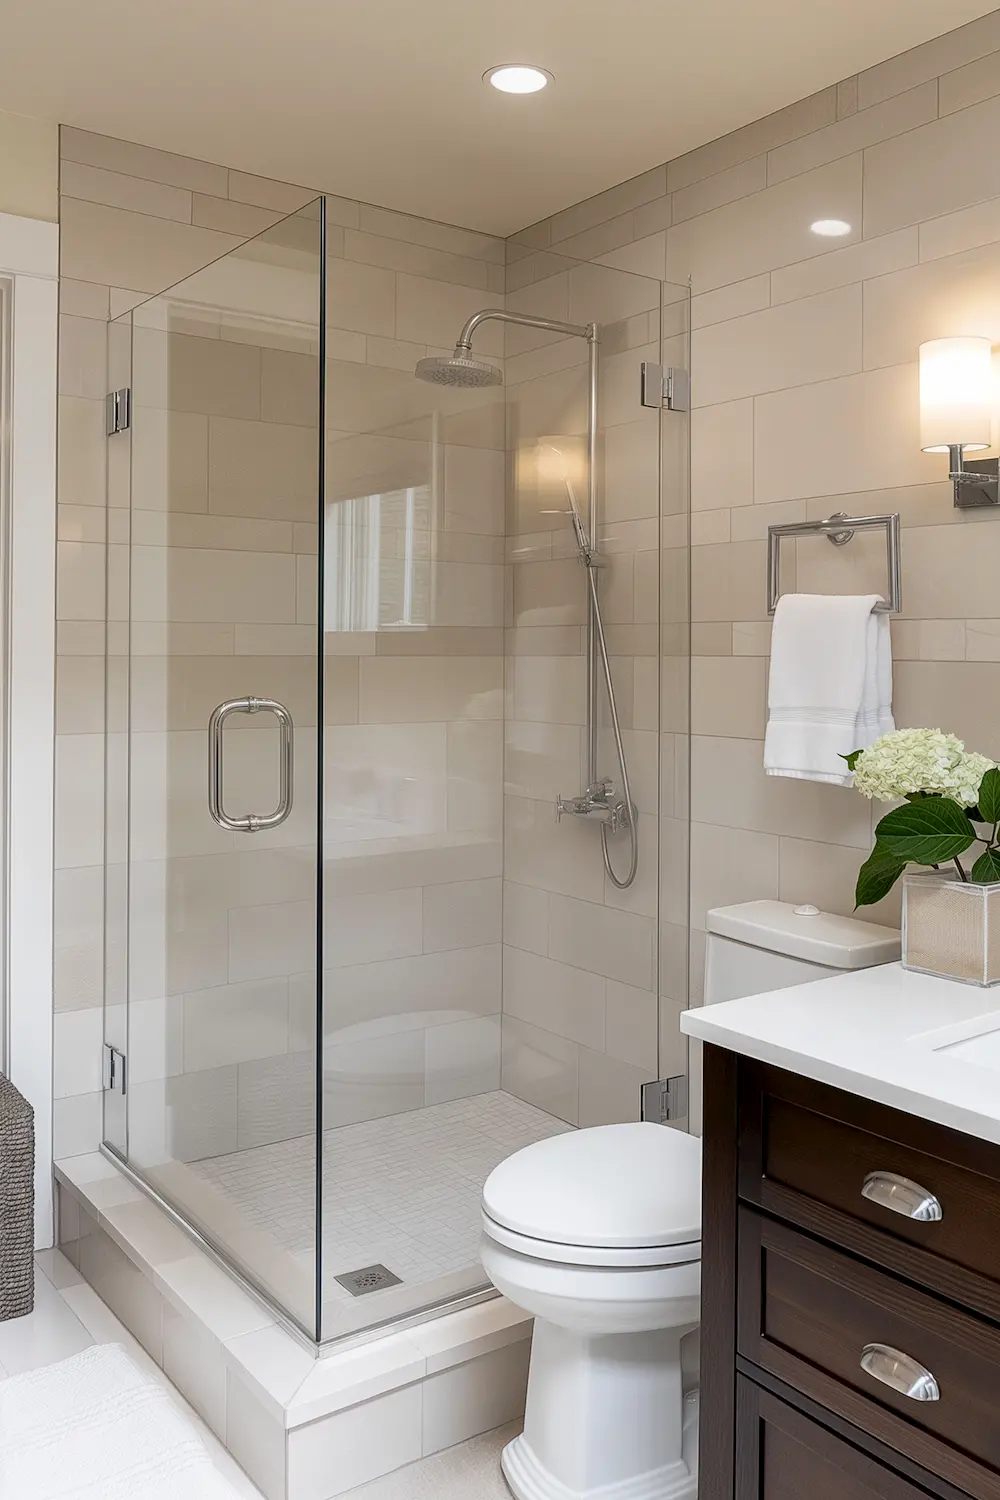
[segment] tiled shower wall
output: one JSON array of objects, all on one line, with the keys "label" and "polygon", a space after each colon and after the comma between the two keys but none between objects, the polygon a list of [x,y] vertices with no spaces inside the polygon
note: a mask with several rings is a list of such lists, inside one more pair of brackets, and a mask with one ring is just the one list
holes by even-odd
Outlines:
[{"label": "tiled shower wall", "polygon": [[[507,344],[508,436],[512,465],[508,507],[508,538],[512,575],[512,611],[507,648],[503,1087],[572,1123],[585,1126],[638,1118],[641,1084],[658,1077],[658,1009],[666,1037],[677,1038],[677,1014],[684,1002],[686,842],[675,794],[674,721],[660,744],[659,639],[661,561],[671,571],[661,537],[683,557],[687,539],[686,417],[664,432],[664,476],[660,489],[660,416],[639,403],[639,364],[660,359],[662,318],[674,362],[686,365],[687,293],[681,286],[663,290],[660,280],[575,260],[558,252],[516,258],[508,265],[509,309],[600,328],[597,468],[599,588],[633,796],[638,809],[639,866],[631,889],[617,890],[604,871],[599,825],[555,816],[556,797],[575,795],[586,787],[586,574],[580,563],[559,471],[567,468],[586,517],[587,352],[585,342],[512,328]],[[674,930],[664,927],[664,954],[657,943],[658,888],[675,866],[679,874],[680,983]],[[599,677],[600,771],[621,791],[603,680]],[[629,839],[620,833],[609,840],[612,861],[619,874],[628,868]],[[661,1061],[669,1073],[683,1070],[683,1055],[677,1042]],[[686,631],[677,642],[663,638],[663,650],[686,657]],[[686,619],[686,600],[665,591],[664,602]],[[553,472],[552,445],[563,455]]]},{"label": "tiled shower wall", "polygon": [[[770,896],[850,913],[857,868],[871,843],[871,809],[852,791],[764,777],[762,762],[769,632],[765,592],[766,525],[845,512],[900,512],[903,528],[903,614],[893,622],[895,716],[899,725],[942,725],[981,751],[1000,758],[1000,605],[1000,514],[955,511],[943,459],[919,451],[916,349],[922,340],[962,333],[1000,337],[1000,14],[995,12],[533,226],[509,242],[511,287],[541,275],[548,255],[570,254],[692,286],[692,845],[691,850],[692,1002],[699,1002],[706,911],[714,905]],[[806,591],[865,592],[885,587],[881,542],[859,538],[842,551],[819,539],[799,540],[784,583]],[[853,227],[843,240],[820,239],[809,231],[817,218],[843,218]],[[899,905],[890,899],[860,915],[896,923]]]},{"label": "tiled shower wall", "polygon": [[[331,710],[326,775],[334,793],[327,828],[327,1068],[346,1118],[361,1118],[497,1086],[499,1078],[504,401],[460,403],[412,380],[414,360],[452,342],[465,316],[503,293],[503,244],[484,236],[331,198],[329,210],[329,341],[331,501],[406,487],[431,490],[440,525],[417,527],[414,553],[426,571],[421,629],[331,632],[326,639]],[[123,518],[106,511],[106,320],[231,250],[313,197],[309,191],[74,130],[62,130],[62,267],[56,900],[56,1155],[93,1150],[101,1130],[105,545],[124,542]],[[254,691],[245,674],[255,656],[277,654],[290,692],[313,648],[307,573],[315,571],[315,534],[305,491],[276,516],[268,508],[310,424],[309,358],[260,333],[208,323],[171,336],[192,353],[190,382],[172,358],[170,491],[140,519],[152,575],[170,579],[170,641],[153,618],[139,620],[133,644],[147,668],[203,683],[197,703],[172,692],[168,740],[195,731],[210,697]],[[163,1075],[203,1084],[233,1108],[213,1111],[211,1134],[187,1151],[226,1150],[259,1138],[238,1103],[241,1081],[246,1102],[268,1066],[288,1084],[306,1045],[295,975],[247,971],[265,927],[287,938],[304,911],[299,886],[276,869],[271,882],[235,881],[233,903],[212,901],[211,853],[178,829],[155,890],[170,893],[175,932],[151,954],[154,985],[139,998],[153,1009]],[[225,618],[205,622],[183,595],[183,576],[208,565],[233,606]],[[299,1111],[266,1125],[271,1137],[304,1129]]]}]

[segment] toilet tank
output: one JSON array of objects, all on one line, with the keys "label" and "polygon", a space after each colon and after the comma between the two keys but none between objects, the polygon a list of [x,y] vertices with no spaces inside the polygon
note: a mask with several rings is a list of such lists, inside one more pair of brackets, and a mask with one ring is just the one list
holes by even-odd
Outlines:
[{"label": "toilet tank", "polygon": [[[794,905],[773,900],[760,900],[710,910],[707,915],[704,1004],[716,1003],[822,979],[841,972],[897,961],[900,957],[901,935],[897,929],[825,913],[812,904]],[[701,1044],[692,1038],[689,1053],[690,1099],[689,1124],[694,1133],[700,1133],[702,1117],[701,1076]]]},{"label": "toilet tank", "polygon": [[900,934],[897,929],[826,913],[811,904],[793,905],[772,900],[761,900],[713,909],[707,915],[705,1005],[805,983],[841,972],[897,961],[900,956]]}]

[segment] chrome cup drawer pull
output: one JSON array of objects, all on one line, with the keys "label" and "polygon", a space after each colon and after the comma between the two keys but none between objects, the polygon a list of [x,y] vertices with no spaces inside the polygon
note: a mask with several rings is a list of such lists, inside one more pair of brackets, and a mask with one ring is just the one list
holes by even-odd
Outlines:
[{"label": "chrome cup drawer pull", "polygon": [[874,1343],[864,1346],[860,1362],[862,1370],[874,1379],[898,1393],[916,1401],[924,1402],[940,1400],[940,1389],[934,1376],[910,1356],[883,1344]]},{"label": "chrome cup drawer pull", "polygon": [[872,1203],[915,1221],[926,1222],[940,1221],[943,1216],[942,1206],[934,1194],[911,1180],[891,1172],[878,1171],[867,1174],[862,1189],[862,1196]]}]

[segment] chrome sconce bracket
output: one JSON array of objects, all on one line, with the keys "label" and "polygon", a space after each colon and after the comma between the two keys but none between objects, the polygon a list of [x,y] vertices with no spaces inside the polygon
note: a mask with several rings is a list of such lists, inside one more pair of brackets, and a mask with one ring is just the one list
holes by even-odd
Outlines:
[{"label": "chrome sconce bracket", "polygon": [[965,460],[963,445],[954,445],[949,450],[949,475],[954,487],[954,505],[958,508],[982,508],[997,505],[1000,501],[1000,461],[993,459],[970,461]]}]

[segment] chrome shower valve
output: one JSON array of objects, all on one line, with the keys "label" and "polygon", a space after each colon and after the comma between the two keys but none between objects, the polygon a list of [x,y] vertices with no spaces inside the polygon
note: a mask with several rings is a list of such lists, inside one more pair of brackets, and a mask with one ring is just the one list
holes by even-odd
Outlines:
[{"label": "chrome shower valve", "polygon": [[613,833],[629,826],[631,820],[626,802],[615,798],[613,782],[603,780],[592,785],[581,795],[568,798],[558,795],[556,801],[557,822],[561,820],[564,815],[590,819],[607,824]]}]

